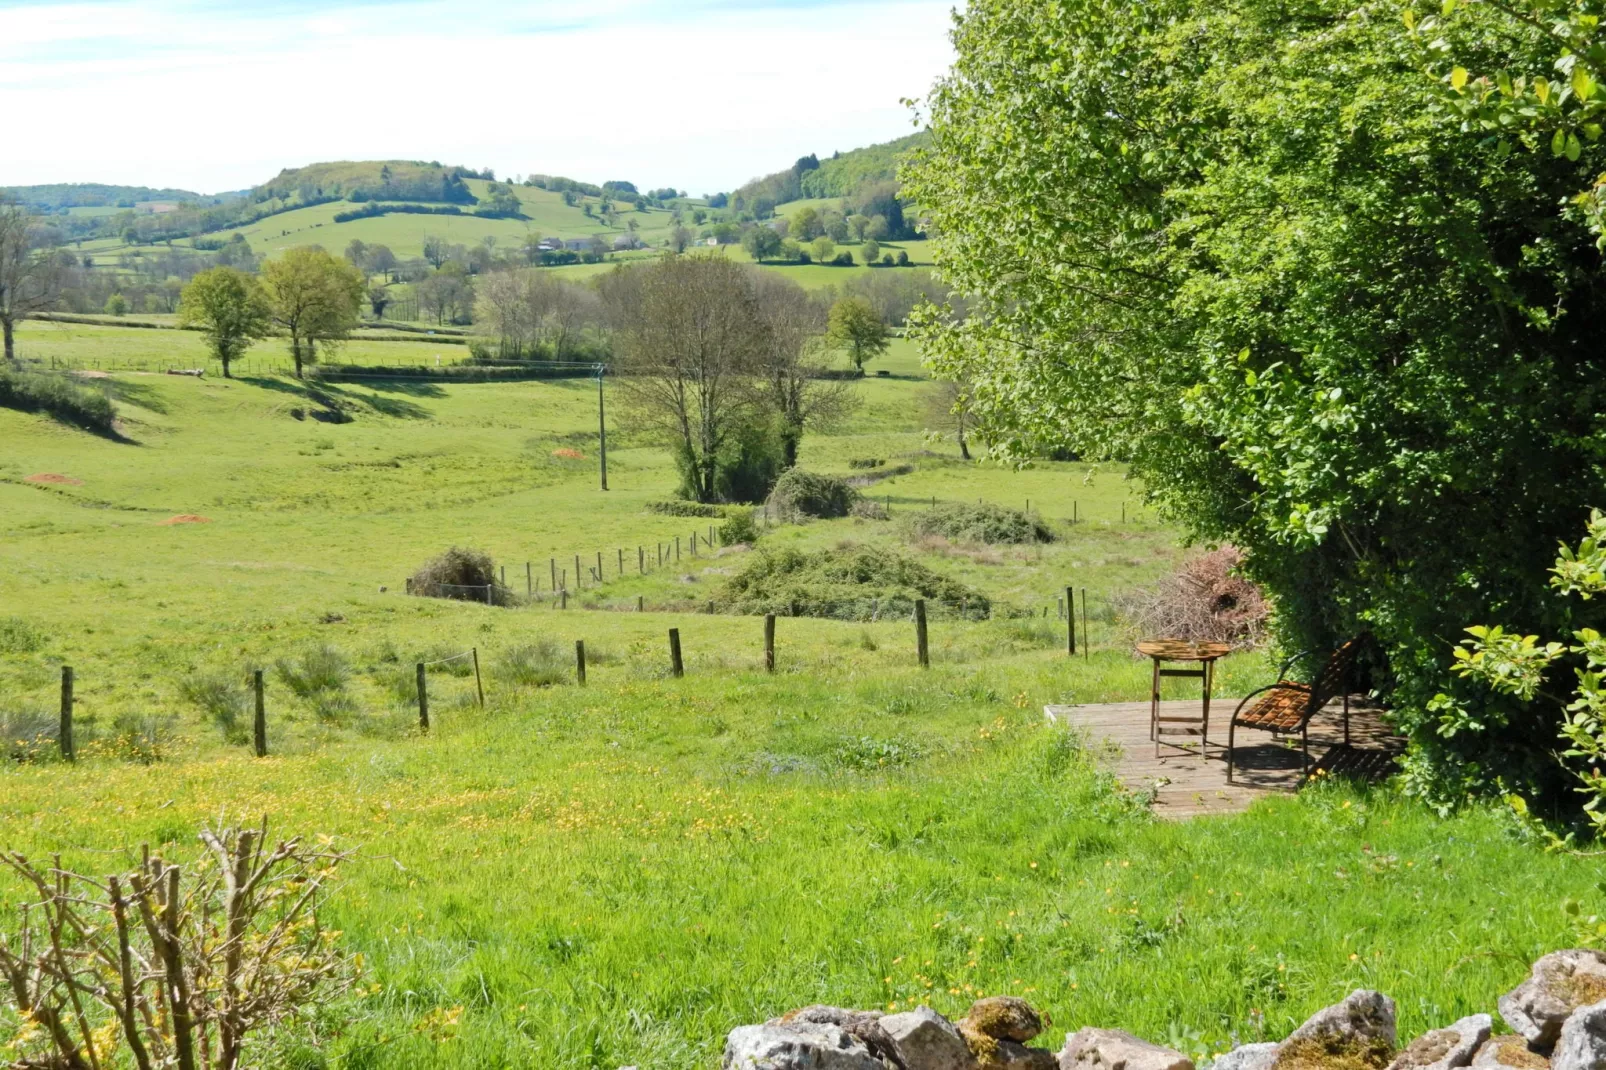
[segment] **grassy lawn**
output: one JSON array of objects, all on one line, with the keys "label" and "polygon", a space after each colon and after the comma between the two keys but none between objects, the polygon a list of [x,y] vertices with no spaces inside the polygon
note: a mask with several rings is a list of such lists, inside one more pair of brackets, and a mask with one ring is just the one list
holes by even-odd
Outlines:
[{"label": "grassy lawn", "polygon": [[[0,843],[101,873],[144,840],[184,854],[200,821],[268,813],[281,831],[331,834],[357,849],[329,918],[366,962],[362,989],[321,1016],[317,1051],[284,1037],[270,1067],[709,1067],[728,1028],[813,1001],[962,1012],[976,993],[1021,993],[1052,1015],[1051,1043],[1081,1024],[1116,1025],[1199,1054],[1285,1030],[1356,985],[1379,986],[1400,1001],[1402,1036],[1490,1006],[1540,952],[1570,943],[1561,901],[1574,896],[1598,911],[1595,866],[1527,845],[1500,813],[1476,810],[1445,820],[1392,796],[1333,786],[1259,804],[1243,817],[1158,825],[1076,739],[1042,724],[1042,703],[1140,698],[1149,675],[1104,599],[1162,574],[1183,554],[1175,532],[1145,513],[1119,468],[1049,463],[1020,473],[969,462],[923,432],[927,384],[902,341],[883,363],[895,376],[857,383],[862,406],[847,428],[805,440],[804,465],[833,473],[866,456],[913,467],[866,490],[893,505],[891,522],[845,520],[776,527],[761,542],[817,549],[862,544],[900,547],[1032,616],[976,622],[933,620],[933,669],[916,668],[909,622],[780,621],[778,673],[762,672],[759,619],[700,613],[706,597],[752,550],[690,558],[689,537],[709,522],[647,512],[675,483],[665,452],[626,431],[611,397],[609,492],[595,487],[595,387],[589,383],[330,385],[318,395],[279,375],[221,381],[126,373],[99,380],[123,410],[123,442],[0,409],[0,710],[9,730],[52,717],[60,665],[75,667],[87,756],[77,765],[9,762],[0,768]],[[602,552],[605,580],[569,602],[508,610],[401,595],[403,576],[451,544],[481,547],[508,565],[510,586]],[[932,500],[1031,503],[1062,537],[1036,550],[909,545],[899,521]],[[254,666],[268,671],[271,759],[250,759],[184,687],[208,675],[236,686]],[[24,346],[194,345],[191,333],[29,324]],[[294,698],[279,669],[324,646],[343,661],[338,704]],[[1054,600],[1068,583],[1090,590],[1093,655],[1067,659]],[[473,647],[482,657],[485,709],[465,661],[431,670],[432,732],[417,733],[411,666]],[[1219,692],[1239,695],[1267,678],[1266,658],[1240,654],[1224,662]],[[680,536],[682,557],[641,575],[634,555]],[[587,640],[590,686],[577,687],[568,671],[574,639]],[[683,635],[687,678],[668,675],[667,628]],[[544,687],[523,672],[534,656],[559,669]],[[352,420],[331,424],[306,415],[334,407]],[[164,524],[185,513],[210,523]]]}]

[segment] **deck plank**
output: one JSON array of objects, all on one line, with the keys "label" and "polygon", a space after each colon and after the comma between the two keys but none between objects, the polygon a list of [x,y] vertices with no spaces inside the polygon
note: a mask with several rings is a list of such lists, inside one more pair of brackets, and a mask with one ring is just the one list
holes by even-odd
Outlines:
[{"label": "deck plank", "polygon": [[[1297,791],[1303,780],[1297,738],[1290,748],[1263,731],[1238,731],[1234,784],[1227,784],[1225,754],[1228,720],[1237,704],[1237,699],[1214,699],[1211,706],[1207,758],[1202,760],[1197,753],[1197,736],[1170,736],[1171,741],[1188,745],[1189,751],[1163,745],[1158,756],[1149,735],[1149,703],[1145,701],[1088,705],[1045,705],[1046,719],[1086,733],[1097,752],[1109,754],[1114,773],[1130,791],[1154,790],[1155,815],[1171,819],[1240,812],[1266,793]],[[1310,753],[1317,764],[1374,776],[1385,775],[1404,746],[1385,721],[1380,708],[1352,698],[1349,747],[1344,747],[1341,704],[1335,702],[1310,723]],[[1161,702],[1161,717],[1198,717],[1198,700]]]}]

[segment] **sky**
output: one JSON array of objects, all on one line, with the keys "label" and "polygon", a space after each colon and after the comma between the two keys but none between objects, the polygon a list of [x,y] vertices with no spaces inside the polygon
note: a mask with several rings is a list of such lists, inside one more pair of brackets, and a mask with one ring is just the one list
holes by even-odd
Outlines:
[{"label": "sky", "polygon": [[337,159],[418,159],[494,169],[499,177],[546,172],[594,182],[623,178],[644,189],[672,186],[695,195],[727,190],[814,151],[823,156],[912,133],[911,112],[899,101],[922,96],[952,60],[947,34],[955,0],[581,0],[565,3],[476,0],[231,0],[101,0],[83,3],[0,0],[0,109],[6,136],[0,144],[0,186],[82,181],[175,188],[210,193],[249,188],[292,166]]}]

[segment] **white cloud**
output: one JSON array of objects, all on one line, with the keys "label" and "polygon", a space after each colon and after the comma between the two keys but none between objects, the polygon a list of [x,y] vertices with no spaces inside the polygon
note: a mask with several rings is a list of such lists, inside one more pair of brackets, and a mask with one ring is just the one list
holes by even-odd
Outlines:
[{"label": "white cloud", "polygon": [[11,150],[0,153],[0,186],[53,181],[104,181],[217,191],[252,186],[284,168],[329,158],[428,158],[515,173],[560,173],[594,181],[621,177],[645,186],[674,185],[696,193],[728,188],[812,150],[824,154],[902,135],[911,129],[899,97],[920,95],[949,63],[948,0],[892,0],[843,6],[649,10],[632,2],[588,7],[588,24],[565,27],[569,6],[422,3],[205,11],[159,0],[5,8],[0,0],[0,114],[6,114]]}]

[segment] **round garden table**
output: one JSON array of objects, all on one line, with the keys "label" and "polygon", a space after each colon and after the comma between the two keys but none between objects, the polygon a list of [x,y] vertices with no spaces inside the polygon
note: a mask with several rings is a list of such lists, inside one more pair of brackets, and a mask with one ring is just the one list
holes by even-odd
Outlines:
[{"label": "round garden table", "polygon": [[[1153,666],[1151,689],[1151,735],[1158,758],[1162,746],[1185,750],[1190,749],[1184,744],[1167,742],[1165,736],[1197,736],[1199,740],[1199,754],[1202,759],[1206,757],[1209,714],[1215,662],[1231,651],[1229,643],[1197,642],[1160,638],[1140,641],[1137,645],[1138,652],[1149,657]],[[1202,685],[1202,711],[1199,717],[1160,715],[1161,683],[1164,677],[1200,678]],[[1166,663],[1186,663],[1199,666],[1195,668],[1165,668]]]}]

